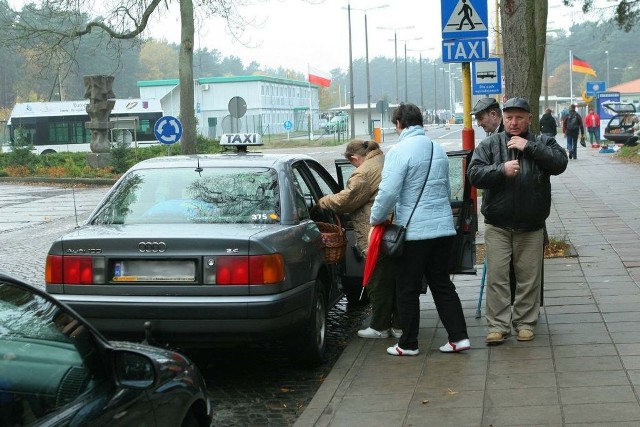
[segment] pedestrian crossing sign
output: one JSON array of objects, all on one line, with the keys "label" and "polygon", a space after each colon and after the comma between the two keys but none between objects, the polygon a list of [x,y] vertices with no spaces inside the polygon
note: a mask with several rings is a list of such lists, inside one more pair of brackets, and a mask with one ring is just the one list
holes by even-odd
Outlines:
[{"label": "pedestrian crossing sign", "polygon": [[447,39],[481,38],[488,37],[488,13],[487,0],[441,0],[442,38]]}]

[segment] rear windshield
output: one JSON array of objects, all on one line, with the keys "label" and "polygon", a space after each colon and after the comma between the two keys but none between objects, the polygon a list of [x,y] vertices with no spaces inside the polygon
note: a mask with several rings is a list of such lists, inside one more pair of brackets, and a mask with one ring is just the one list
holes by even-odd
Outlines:
[{"label": "rear windshield", "polygon": [[89,222],[94,224],[169,223],[248,223],[271,224],[279,222],[279,194],[276,171],[269,168],[216,168],[199,171],[189,168],[170,168],[132,171],[114,188]]}]

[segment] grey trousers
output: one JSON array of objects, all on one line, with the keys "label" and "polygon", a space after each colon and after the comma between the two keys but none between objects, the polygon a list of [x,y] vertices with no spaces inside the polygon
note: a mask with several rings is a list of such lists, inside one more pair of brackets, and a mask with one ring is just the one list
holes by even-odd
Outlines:
[{"label": "grey trousers", "polygon": [[[528,232],[514,232],[486,224],[485,231],[485,239],[487,263],[486,308],[486,318],[489,332],[511,333],[511,326],[517,331],[524,329],[533,330],[537,324],[539,313],[542,272],[544,229]],[[513,307],[511,307],[510,272],[510,262],[512,258],[516,280],[516,287]]]}]

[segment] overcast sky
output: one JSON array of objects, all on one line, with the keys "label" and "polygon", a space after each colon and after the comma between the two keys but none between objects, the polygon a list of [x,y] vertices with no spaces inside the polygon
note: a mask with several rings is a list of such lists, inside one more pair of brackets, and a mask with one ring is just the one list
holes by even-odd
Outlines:
[{"label": "overcast sky", "polygon": [[[423,58],[437,58],[441,56],[442,27],[441,22],[441,1],[449,3],[462,0],[243,0],[236,3],[253,3],[253,6],[241,6],[239,10],[246,20],[256,20],[257,26],[246,26],[241,39],[246,45],[234,39],[226,27],[226,22],[218,17],[196,23],[195,48],[217,49],[225,56],[234,55],[239,57],[245,66],[254,61],[271,68],[284,67],[306,74],[308,65],[328,72],[335,68],[349,70],[349,24],[346,6],[351,3],[352,50],[354,59],[365,58],[365,33],[363,9],[367,8],[369,59],[381,56],[395,58],[394,33],[397,33],[398,57],[404,57],[405,42],[408,57],[418,58],[421,50]],[[177,2],[172,2],[172,8],[160,22],[151,20],[151,30],[146,35],[179,44],[180,20]],[[550,21],[558,21],[549,23],[549,28],[569,28],[571,20],[585,19],[581,14],[561,6],[561,0],[550,0]],[[484,1],[488,2],[490,38],[493,29],[495,0],[467,0],[472,6]],[[24,0],[11,0],[12,4],[24,3]],[[378,27],[393,28],[384,31]],[[388,7],[376,9],[384,4]]]},{"label": "overcast sky", "polygon": [[[337,68],[347,71],[349,64],[349,26],[347,4],[351,4],[352,51],[354,59],[366,57],[364,16],[367,15],[367,31],[370,60],[379,56],[395,58],[394,33],[397,34],[398,56],[403,57],[406,42],[408,57],[418,58],[421,50],[423,58],[438,58],[441,54],[441,0],[265,0],[252,7],[241,7],[241,12],[247,19],[254,18],[263,24],[259,27],[246,27],[243,38],[250,47],[243,46],[240,42],[233,40],[221,19],[212,18],[199,25],[196,36],[196,48],[208,47],[218,49],[224,56],[233,55],[240,57],[245,66],[252,60],[271,68],[283,67],[306,73],[307,65],[327,71]],[[550,0],[549,28],[568,27],[569,21],[585,19],[576,9],[568,10],[561,4],[561,0]],[[154,25],[153,37],[164,37],[169,41],[178,43],[179,17],[176,11],[173,19],[165,19],[162,25]],[[488,0],[490,34],[493,29],[495,0]],[[481,0],[469,0],[472,5]],[[388,30],[379,29],[379,27],[393,28]]]}]

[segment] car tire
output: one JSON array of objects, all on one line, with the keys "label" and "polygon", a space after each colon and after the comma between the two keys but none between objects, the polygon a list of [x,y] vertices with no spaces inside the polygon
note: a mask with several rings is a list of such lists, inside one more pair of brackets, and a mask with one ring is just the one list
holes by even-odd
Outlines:
[{"label": "car tire", "polygon": [[315,288],[312,309],[312,311],[301,332],[294,340],[295,344],[291,349],[293,358],[300,364],[304,366],[317,366],[323,362],[326,350],[326,342],[328,314],[328,310],[325,284],[317,278]]},{"label": "car tire", "polygon": [[199,423],[198,419],[193,411],[194,410],[189,410],[185,416],[181,424],[181,427],[200,427],[201,424]]},{"label": "car tire", "polygon": [[626,146],[634,147],[638,145],[639,137],[637,136],[633,136],[625,141],[624,144]]}]

